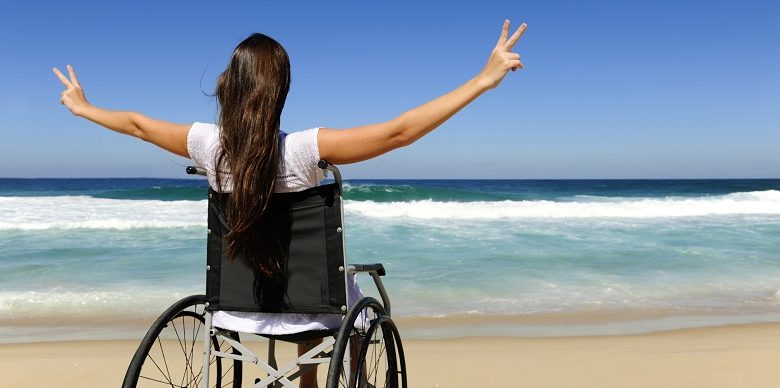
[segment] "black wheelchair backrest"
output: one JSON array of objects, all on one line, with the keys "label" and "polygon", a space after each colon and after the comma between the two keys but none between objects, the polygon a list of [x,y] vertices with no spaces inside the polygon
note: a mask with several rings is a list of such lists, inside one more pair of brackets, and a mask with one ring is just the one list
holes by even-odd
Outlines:
[{"label": "black wheelchair backrest", "polygon": [[206,281],[208,309],[212,311],[223,310],[276,313],[333,313],[344,314],[347,304],[345,284],[345,265],[342,232],[343,228],[341,192],[338,183],[332,183],[293,193],[274,193],[263,217],[270,217],[275,241],[279,240],[286,254],[283,274],[270,277],[247,265],[241,257],[231,259],[224,253],[223,246],[224,237],[228,231],[224,212],[229,193],[217,193],[209,188],[207,258],[207,272]]}]

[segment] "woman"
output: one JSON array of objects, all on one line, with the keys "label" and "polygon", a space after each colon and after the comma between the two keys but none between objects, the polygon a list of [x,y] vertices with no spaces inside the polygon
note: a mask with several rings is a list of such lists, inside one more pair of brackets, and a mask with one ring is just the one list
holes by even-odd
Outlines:
[{"label": "woman", "polygon": [[[209,184],[215,191],[231,193],[227,207],[227,215],[230,232],[226,237],[228,255],[234,257],[240,256],[250,265],[271,276],[281,270],[278,257],[270,242],[255,238],[253,231],[262,226],[264,210],[271,193],[300,191],[317,185],[325,176],[316,164],[321,158],[337,165],[367,160],[412,143],[437,127],[484,92],[499,85],[508,71],[523,67],[519,55],[511,51],[527,27],[523,23],[510,38],[508,19],[503,25],[500,37],[485,66],[479,74],[451,92],[385,122],[347,129],[316,128],[287,135],[280,131],[280,119],[290,82],[290,66],[287,54],[280,44],[263,34],[253,34],[237,46],[227,68],[218,78],[216,94],[219,105],[218,125],[198,123],[183,125],[153,119],[137,113],[104,110],[88,103],[72,67],[67,65],[70,80],[55,67],[54,72],[67,89],[61,93],[61,102],[76,116],[85,118],[109,129],[141,139],[181,156],[190,158],[208,171]],[[267,334],[289,334],[304,331],[338,327],[341,321],[330,316],[293,314],[277,315],[220,311],[214,314],[214,324],[226,329]],[[316,370],[302,377],[301,386],[316,386]],[[353,278],[349,293],[351,302],[362,296]],[[299,344],[299,353],[305,352],[309,346]]]}]

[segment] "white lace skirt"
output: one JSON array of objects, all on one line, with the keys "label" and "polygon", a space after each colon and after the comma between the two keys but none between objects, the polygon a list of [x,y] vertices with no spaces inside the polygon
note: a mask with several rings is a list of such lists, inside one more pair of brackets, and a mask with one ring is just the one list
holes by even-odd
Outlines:
[{"label": "white lace skirt", "polygon": [[[278,335],[293,334],[307,331],[339,329],[342,322],[342,314],[312,314],[280,313],[276,314],[233,311],[216,311],[213,316],[213,326],[228,330],[261,334]],[[348,279],[348,301],[349,307],[364,297],[356,281],[356,275],[352,274]]]}]

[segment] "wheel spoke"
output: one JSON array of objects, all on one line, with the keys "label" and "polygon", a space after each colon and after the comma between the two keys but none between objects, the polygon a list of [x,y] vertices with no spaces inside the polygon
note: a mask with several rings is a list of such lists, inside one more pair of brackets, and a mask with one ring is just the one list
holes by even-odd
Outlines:
[{"label": "wheel spoke", "polygon": [[[187,359],[187,364],[189,373],[191,377],[188,381],[189,384],[194,379],[195,375],[193,368],[193,357],[194,349],[197,340],[196,335],[197,335],[194,331],[195,321],[200,322],[199,320],[193,319],[192,343],[190,349],[189,356],[184,355]],[[198,331],[199,333],[199,328]]]},{"label": "wheel spoke", "polygon": [[201,371],[199,371],[197,375],[194,378],[195,386],[198,387],[200,386],[200,383],[202,379],[202,369],[201,367]]},{"label": "wheel spoke", "polygon": [[184,382],[188,378],[187,374],[189,370],[191,370],[190,360],[188,356],[187,347],[188,342],[187,338],[186,323],[183,318],[181,323],[182,329],[182,336],[184,340],[183,345],[184,351],[183,355],[185,359],[185,369],[182,375],[182,386],[184,386]]},{"label": "wheel spoke", "polygon": [[157,339],[157,342],[159,346],[161,355],[163,358],[164,363],[169,381],[170,381],[170,372],[165,355],[164,348],[163,350],[162,343],[159,337]]},{"label": "wheel spoke", "polygon": [[144,376],[139,376],[139,378],[145,379],[156,382],[161,383],[165,385],[169,385],[172,387],[177,387],[170,382],[171,381],[166,382],[164,381],[151,378]]},{"label": "wheel spoke", "polygon": [[235,361],[231,366],[227,368],[223,374],[221,376],[222,380],[223,379],[227,376],[228,372],[232,370],[235,364]]},{"label": "wheel spoke", "polygon": [[[198,387],[201,379],[202,379],[203,367],[201,369],[194,378],[194,379],[198,384],[197,383]],[[212,357],[211,359],[210,357],[209,367],[216,361],[216,357]]]},{"label": "wheel spoke", "polygon": [[[186,346],[183,342],[181,336],[180,336],[175,324],[176,323],[172,323],[171,325],[175,333],[179,344],[183,354],[185,357],[186,359],[186,352],[185,348]],[[186,342],[186,337],[185,340]]]},{"label": "wheel spoke", "polygon": [[[376,356],[374,357],[373,358],[374,368],[372,372],[374,373],[378,372],[378,369],[380,365],[380,361],[382,356],[384,353],[386,348],[386,344],[384,341],[384,333],[382,333],[383,335],[383,340],[380,340],[380,352],[377,356],[376,353],[376,349],[372,347],[372,353]],[[379,375],[378,374],[378,373],[374,375],[375,376]]]},{"label": "wheel spoke", "polygon": [[147,355],[147,358],[152,361],[152,362],[160,373],[161,373],[166,380],[168,380],[168,384],[170,384],[171,386],[175,386],[174,385],[170,379],[170,375],[166,377],[165,372],[162,371],[162,370],[156,361],[150,356],[152,355]]},{"label": "wheel spoke", "polygon": [[[208,337],[200,338],[204,330],[204,295],[193,295],[180,300],[166,310],[155,322],[147,333],[133,358],[123,386],[144,386],[138,384],[139,380],[147,384],[175,387],[193,387],[203,380],[202,357],[198,357],[199,353],[195,348],[202,348],[203,344],[197,341],[212,340]],[[207,361],[206,367],[217,363],[217,371],[212,375],[217,384],[210,387],[221,387],[225,382],[224,377],[229,376],[236,382],[240,381],[241,369],[239,364],[235,364],[223,372],[219,359],[214,357]],[[219,346],[215,340],[210,343],[211,346]]]},{"label": "wheel spoke", "polygon": [[383,353],[384,355],[385,347],[381,346],[379,355],[375,358],[374,359],[374,367],[372,372],[374,377],[374,385],[376,384],[376,380],[379,374],[378,375],[378,370],[380,366],[380,360],[382,356]]},{"label": "wheel spoke", "polygon": [[[176,326],[176,321],[170,321],[170,327],[172,327],[177,338],[180,348],[185,359],[185,366],[188,361],[187,359],[186,346],[186,336],[183,341],[181,336]],[[186,367],[182,375],[182,379],[180,385],[183,386],[186,372]],[[158,339],[159,341],[159,336]]]},{"label": "wheel spoke", "polygon": [[[188,365],[191,378],[188,380],[188,384],[195,382],[195,386],[199,386],[202,377],[203,369],[203,365],[195,374],[195,370],[193,368],[195,356],[194,358],[194,349],[198,336],[199,338],[200,329],[203,323],[198,319],[194,319],[193,326],[193,343],[190,351],[189,358],[190,361]],[[213,363],[216,358],[215,356],[214,358],[210,358],[209,366]],[[194,327],[197,323],[197,329]]]}]

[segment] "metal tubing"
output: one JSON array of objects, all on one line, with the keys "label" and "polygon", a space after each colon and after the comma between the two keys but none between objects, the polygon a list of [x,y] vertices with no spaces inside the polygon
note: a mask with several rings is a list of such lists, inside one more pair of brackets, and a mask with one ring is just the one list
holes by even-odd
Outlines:
[{"label": "metal tubing", "polygon": [[219,335],[220,338],[232,346],[234,350],[238,351],[240,355],[231,354],[224,356],[229,358],[246,360],[247,362],[257,363],[258,358],[252,351],[247,348],[241,343],[232,338],[227,334],[223,331],[219,329],[215,329],[215,335]]},{"label": "metal tubing", "polygon": [[321,343],[299,357],[295,360],[284,365],[280,368],[272,367],[266,363],[256,362],[258,366],[266,371],[269,376],[255,384],[254,387],[265,387],[272,383],[277,382],[282,384],[286,387],[293,386],[290,381],[300,376],[301,373],[294,372],[290,377],[286,375],[302,365],[317,364],[327,362],[331,358],[317,358],[317,356],[324,354],[324,350],[330,347],[335,343],[335,339],[328,337]]},{"label": "metal tubing", "polygon": [[375,283],[378,290],[384,306],[387,316],[391,316],[391,306],[389,297],[379,275],[375,271],[371,271],[370,274]]},{"label": "metal tubing", "polygon": [[215,351],[210,354],[218,357],[230,359],[249,362],[252,363],[256,363],[257,359],[256,357],[252,357],[234,354],[232,353],[227,353],[219,351]]},{"label": "metal tubing", "polygon": [[334,177],[335,182],[338,184],[340,191],[342,191],[342,177],[339,170],[336,166],[329,163],[328,162],[328,166],[325,168],[329,171],[331,171]]},{"label": "metal tubing", "polygon": [[200,384],[201,388],[208,388],[210,360],[211,343],[212,323],[212,313],[208,311],[205,311],[205,329],[204,342],[203,344],[204,348],[203,352],[204,354],[201,372],[202,372],[203,379]]},{"label": "metal tubing", "polygon": [[391,308],[390,301],[389,297],[379,275],[376,271],[372,270],[366,271],[358,271],[354,265],[350,265],[346,267],[348,273],[368,272],[372,278],[383,302],[383,306],[388,316],[391,316]]}]

